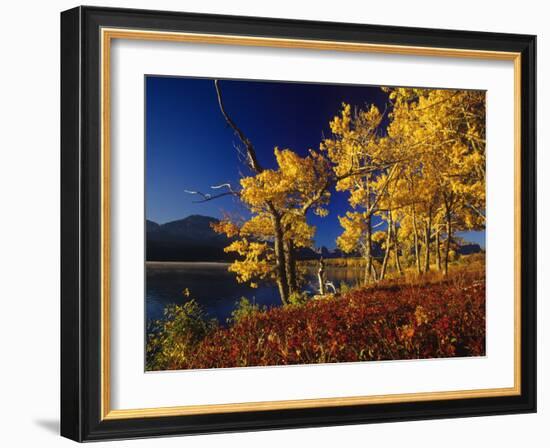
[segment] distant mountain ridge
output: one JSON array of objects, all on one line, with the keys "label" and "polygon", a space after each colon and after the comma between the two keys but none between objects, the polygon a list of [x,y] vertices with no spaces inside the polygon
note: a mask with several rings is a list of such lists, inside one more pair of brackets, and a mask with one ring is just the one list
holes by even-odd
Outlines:
[{"label": "distant mountain ridge", "polygon": [[188,217],[163,224],[159,224],[146,219],[147,261],[228,261],[234,259],[229,255],[222,250],[231,242],[228,238],[215,232],[212,228],[212,224],[219,222],[217,218],[199,215],[190,215]]}]

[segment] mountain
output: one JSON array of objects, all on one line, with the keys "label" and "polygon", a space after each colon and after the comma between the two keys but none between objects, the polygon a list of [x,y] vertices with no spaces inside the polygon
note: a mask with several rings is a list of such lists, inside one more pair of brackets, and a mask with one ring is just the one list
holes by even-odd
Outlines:
[{"label": "mountain", "polygon": [[148,220],[146,220],[146,230],[147,234],[154,232],[156,232],[160,230],[160,225],[155,222]]},{"label": "mountain", "polygon": [[191,215],[185,218],[160,225],[150,220],[146,221],[147,261],[228,261],[233,259],[231,255],[226,254],[223,249],[229,244],[230,240],[223,235],[218,234],[212,229],[211,224],[219,222],[216,218],[198,215]]}]

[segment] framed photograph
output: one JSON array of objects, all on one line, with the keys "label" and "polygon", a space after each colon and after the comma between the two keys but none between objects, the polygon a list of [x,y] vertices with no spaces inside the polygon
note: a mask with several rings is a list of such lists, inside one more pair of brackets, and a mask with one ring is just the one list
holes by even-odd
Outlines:
[{"label": "framed photograph", "polygon": [[88,7],[80,7],[61,13],[62,329],[61,434],[78,441],[536,412],[536,317],[535,36]]}]

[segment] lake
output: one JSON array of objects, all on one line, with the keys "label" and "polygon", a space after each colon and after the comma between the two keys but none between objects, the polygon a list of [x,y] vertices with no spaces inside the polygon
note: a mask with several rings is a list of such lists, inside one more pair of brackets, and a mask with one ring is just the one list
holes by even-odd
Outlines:
[{"label": "lake", "polygon": [[[237,301],[243,296],[252,302],[270,307],[281,305],[276,285],[261,285],[256,289],[237,283],[234,273],[228,272],[229,263],[195,262],[146,262],[146,321],[162,318],[165,306],[175,303],[181,304],[188,300],[182,293],[187,287],[191,294],[210,316],[217,319],[220,323],[224,324],[234,308]],[[360,280],[363,273],[362,268],[350,268],[325,266],[325,276],[327,281],[331,281],[338,289],[343,282],[349,285],[356,285]],[[316,268],[308,267],[306,291],[317,292]]]}]

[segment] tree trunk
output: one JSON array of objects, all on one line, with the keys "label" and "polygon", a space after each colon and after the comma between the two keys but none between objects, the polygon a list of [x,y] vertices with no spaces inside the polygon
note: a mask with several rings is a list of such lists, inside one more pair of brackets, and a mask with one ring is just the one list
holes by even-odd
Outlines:
[{"label": "tree trunk", "polygon": [[424,273],[425,273],[429,272],[430,268],[430,250],[429,231],[427,226],[426,224],[424,239],[425,250],[424,267]]},{"label": "tree trunk", "polygon": [[383,280],[385,276],[388,262],[390,249],[388,248],[384,256],[383,261],[381,268],[379,279],[379,280]]},{"label": "tree trunk", "polygon": [[391,212],[388,212],[388,226],[385,246],[385,251],[383,261],[379,278],[379,280],[383,280],[385,276],[390,252],[391,250],[392,238],[391,240],[392,230],[392,219]]},{"label": "tree trunk", "polygon": [[291,294],[298,291],[298,287],[296,265],[296,261],[294,244],[290,240],[286,245],[285,255],[286,259],[287,278],[289,294]]},{"label": "tree trunk", "polygon": [[371,218],[369,214],[366,221],[367,226],[366,233],[366,238],[365,257],[366,261],[365,274],[364,284],[366,285],[370,282],[371,276],[372,266],[373,268],[372,261],[372,239],[371,222]]},{"label": "tree trunk", "polygon": [[276,267],[276,281],[282,303],[285,305],[289,303],[289,294],[287,274],[286,260],[284,246],[284,238],[280,216],[276,213],[272,213],[272,221],[274,229],[275,239],[274,243]]},{"label": "tree trunk", "polygon": [[318,276],[319,290],[319,294],[321,295],[325,295],[326,291],[325,290],[324,267],[324,262],[322,256],[319,261]]},{"label": "tree trunk", "polygon": [[402,269],[400,260],[399,255],[399,247],[397,233],[395,222],[393,224],[393,231],[392,229],[393,237],[393,246],[394,250],[395,266],[400,276],[401,274],[402,276]]},{"label": "tree trunk", "polygon": [[444,275],[447,277],[448,273],[449,255],[453,229],[452,228],[452,209],[454,202],[454,196],[452,190],[447,197],[447,195],[444,196],[445,215],[446,221],[446,229],[447,237],[445,246],[444,269]]},{"label": "tree trunk", "polygon": [[374,263],[371,263],[371,266],[372,278],[375,283],[378,279],[378,275]]},{"label": "tree trunk", "polygon": [[435,235],[435,248],[436,262],[437,270],[441,272],[441,263],[440,244],[440,230],[437,230],[436,234]]},{"label": "tree trunk", "polygon": [[371,262],[369,254],[364,256],[365,261],[364,278],[363,284],[366,285],[368,285],[370,280],[371,266]]},{"label": "tree trunk", "polygon": [[421,265],[419,249],[419,242],[417,224],[416,217],[416,213],[414,205],[413,206],[413,228],[414,240],[415,260],[418,274],[421,274]]},{"label": "tree trunk", "polygon": [[444,269],[444,275],[447,276],[448,274],[449,255],[450,249],[450,245],[452,237],[452,228],[451,217],[450,213],[448,213],[446,219],[446,229],[447,237],[445,246]]},{"label": "tree trunk", "polygon": [[425,233],[424,237],[425,249],[425,256],[424,271],[425,273],[429,272],[430,268],[430,251],[431,229],[431,211],[428,216],[428,220],[425,224]]}]

